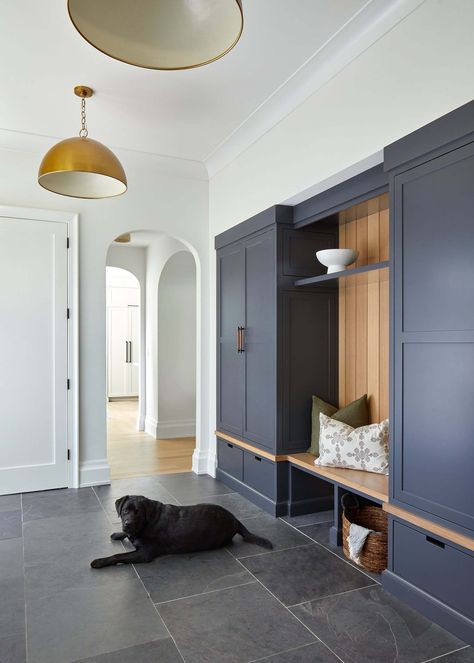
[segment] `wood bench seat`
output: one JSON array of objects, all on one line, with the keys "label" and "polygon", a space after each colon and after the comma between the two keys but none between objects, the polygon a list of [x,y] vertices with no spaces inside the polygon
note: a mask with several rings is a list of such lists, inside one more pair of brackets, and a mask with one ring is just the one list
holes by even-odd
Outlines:
[{"label": "wood bench seat", "polygon": [[[324,479],[337,484],[346,488],[351,489],[376,500],[382,503],[388,503],[388,476],[364,471],[338,468],[328,467],[321,467],[314,464],[315,456],[309,453],[297,453],[299,454],[287,455],[284,457],[289,463],[306,471],[316,475]],[[279,459],[284,458],[280,455]]]}]

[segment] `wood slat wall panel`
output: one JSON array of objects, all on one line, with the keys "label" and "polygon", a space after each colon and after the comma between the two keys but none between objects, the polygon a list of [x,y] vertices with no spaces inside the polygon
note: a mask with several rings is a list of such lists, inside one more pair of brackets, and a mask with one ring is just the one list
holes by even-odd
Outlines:
[{"label": "wood slat wall panel", "polygon": [[[371,422],[378,422],[388,417],[389,402],[388,398],[389,340],[388,336],[389,296],[389,277],[388,268],[340,280],[339,287],[339,406],[344,406],[365,393],[369,396]],[[359,256],[356,267],[389,259],[389,225],[388,194],[383,195],[344,211],[340,217],[339,246],[359,249]]]}]

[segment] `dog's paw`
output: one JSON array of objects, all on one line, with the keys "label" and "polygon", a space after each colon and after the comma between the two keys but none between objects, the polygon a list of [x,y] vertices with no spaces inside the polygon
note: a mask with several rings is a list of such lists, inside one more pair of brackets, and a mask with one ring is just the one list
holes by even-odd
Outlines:
[{"label": "dog's paw", "polygon": [[106,559],[104,558],[100,558],[93,560],[90,565],[93,568],[97,569],[106,566]]},{"label": "dog's paw", "polygon": [[110,535],[110,539],[113,541],[120,541],[127,537],[121,532],[115,532]]}]

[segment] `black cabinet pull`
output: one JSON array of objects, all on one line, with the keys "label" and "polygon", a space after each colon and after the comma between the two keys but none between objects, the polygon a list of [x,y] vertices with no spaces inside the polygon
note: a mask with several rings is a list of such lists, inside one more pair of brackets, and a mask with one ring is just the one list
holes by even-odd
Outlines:
[{"label": "black cabinet pull", "polygon": [[443,549],[445,548],[445,544],[442,542],[430,536],[426,536],[426,541],[438,547]]},{"label": "black cabinet pull", "polygon": [[260,457],[256,456],[254,456],[255,460],[261,462],[262,459]]},{"label": "black cabinet pull", "polygon": [[233,445],[229,443],[227,443],[227,445],[229,448],[233,448]]}]

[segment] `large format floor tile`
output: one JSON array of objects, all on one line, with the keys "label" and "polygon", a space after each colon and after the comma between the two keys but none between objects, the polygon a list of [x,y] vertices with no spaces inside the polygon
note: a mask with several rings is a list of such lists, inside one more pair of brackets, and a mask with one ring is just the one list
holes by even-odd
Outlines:
[{"label": "large format floor tile", "polygon": [[80,513],[92,512],[101,510],[100,504],[94,492],[91,488],[83,488],[79,489],[65,489],[45,491],[23,494],[23,518],[24,522],[33,520],[66,515],[69,516]]},{"label": "large format floor tile", "polygon": [[27,641],[29,660],[35,663],[65,663],[168,637],[167,631],[147,596],[139,578],[117,580],[113,586],[104,586],[70,589],[44,599],[31,600],[27,602],[27,616],[28,632]]},{"label": "large format floor tile", "polygon": [[[257,516],[252,517],[248,519],[241,519],[245,527],[254,534],[264,537],[270,540],[274,546],[274,550],[278,550],[308,544],[309,542],[308,538],[281,520],[273,517],[261,511]],[[236,558],[240,558],[257,554],[261,554],[265,549],[255,544],[245,542],[239,535],[236,535],[228,549]]]},{"label": "large format floor tile", "polygon": [[331,510],[327,511],[317,512],[311,514],[307,514],[298,516],[286,516],[282,518],[282,519],[295,527],[300,527],[302,526],[320,523],[333,522],[334,520],[334,512]]},{"label": "large format floor tile", "polygon": [[371,577],[374,581],[380,583],[381,581],[381,574],[371,572],[359,566],[354,562],[345,557],[342,546],[333,546],[330,541],[330,527],[332,526],[332,522],[328,523],[322,523],[299,527],[299,530],[314,541],[319,543],[342,559]]},{"label": "large format floor tile", "polygon": [[306,603],[291,609],[301,620],[346,663],[380,663],[384,661],[395,661],[399,663],[420,663],[454,650],[464,644],[440,627],[427,620],[418,613],[385,592],[378,585],[361,590]]},{"label": "large format floor tile", "polygon": [[185,555],[177,555],[158,558],[148,564],[137,565],[137,570],[144,584],[152,599],[156,603],[194,595],[219,589],[231,587],[255,581],[253,577],[224,549]]},{"label": "large format floor tile", "polygon": [[0,511],[0,540],[3,540],[21,537],[22,535],[22,519],[21,510],[15,510],[11,511]]},{"label": "large format floor tile", "polygon": [[23,540],[18,538],[0,541],[0,663],[23,663],[25,652],[25,622],[23,564]]},{"label": "large format floor tile", "polygon": [[18,633],[4,637],[0,637],[0,663],[26,663],[26,642],[24,632],[22,633]]},{"label": "large format floor tile", "polygon": [[21,495],[17,494],[11,495],[4,495],[0,496],[0,512],[5,511],[10,511],[21,510]]},{"label": "large format floor tile", "polygon": [[466,647],[466,648],[456,651],[440,658],[436,660],[436,663],[474,663],[474,647]]},{"label": "large format floor tile", "polygon": [[135,646],[77,661],[76,663],[183,663],[183,660],[178,651],[171,638],[168,638]]},{"label": "large format floor tile", "polygon": [[300,647],[296,649],[292,649],[263,659],[259,659],[259,663],[340,663],[340,659],[335,656],[322,642],[316,642],[311,644]]},{"label": "large format floor tile", "polygon": [[288,649],[288,643],[295,647],[315,641],[311,633],[257,582],[251,584],[167,603],[161,604],[158,608],[179,649],[187,663],[244,663]]},{"label": "large format floor tile", "polygon": [[170,492],[178,501],[183,503],[198,502],[203,498],[231,493],[233,491],[223,483],[209,476],[198,476],[191,473],[178,474],[160,475],[159,480],[160,484]]},{"label": "large format floor tile", "polygon": [[158,476],[150,477],[137,477],[126,479],[115,480],[109,485],[95,486],[94,490],[100,501],[106,500],[111,501],[116,499],[125,495],[142,495],[146,497],[167,503],[174,500],[171,494],[161,483]]},{"label": "large format floor tile", "polygon": [[317,544],[312,544],[304,546],[241,559],[244,566],[262,582],[271,592],[287,606],[294,605],[314,599],[364,587],[374,583],[371,579]]}]

